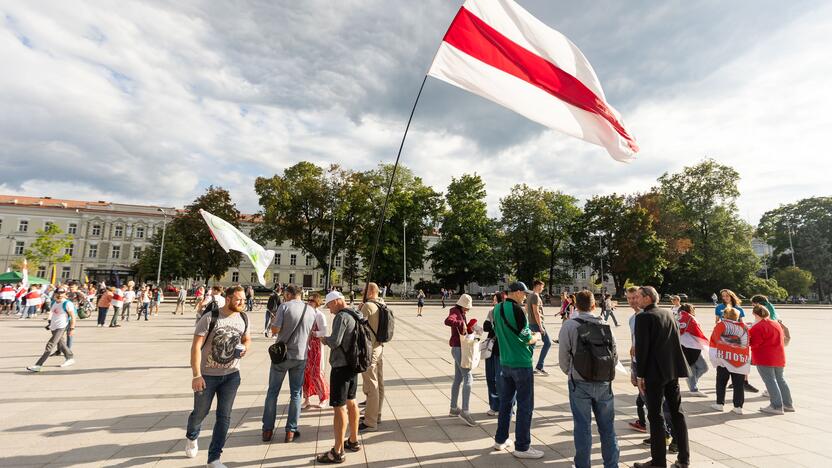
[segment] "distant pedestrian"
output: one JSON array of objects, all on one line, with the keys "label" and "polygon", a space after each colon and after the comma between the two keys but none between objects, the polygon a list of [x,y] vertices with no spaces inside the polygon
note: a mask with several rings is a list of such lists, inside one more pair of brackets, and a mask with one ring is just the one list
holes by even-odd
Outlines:
[{"label": "distant pedestrian", "polygon": [[140,293],[140,302],[141,304],[138,310],[137,316],[137,320],[139,320],[143,312],[144,315],[144,320],[148,322],[148,317],[150,309],[151,297],[151,293],[150,289],[148,285],[144,285]]},{"label": "distant pedestrian", "polygon": [[522,305],[530,291],[523,282],[515,282],[509,285],[508,299],[494,310],[494,328],[500,345],[501,377],[500,390],[500,404],[494,450],[506,450],[513,444],[509,437],[509,428],[512,416],[512,401],[516,398],[515,440],[513,454],[516,458],[535,459],[543,457],[544,453],[530,446],[531,442],[531,426],[534,403],[533,345],[542,338],[540,334],[531,332]]},{"label": "distant pedestrian", "polygon": [[124,292],[124,301],[121,314],[123,320],[129,321],[132,307],[133,304],[136,299],[135,282],[131,280],[132,281],[128,281],[126,290]]},{"label": "distant pedestrian", "polygon": [[228,288],[228,303],[215,314],[206,314],[201,317],[195,327],[190,356],[194,397],[193,409],[188,419],[186,433],[186,446],[185,453],[188,458],[195,458],[198,453],[198,439],[203,421],[210,411],[215,395],[217,400],[216,416],[208,452],[207,467],[212,468],[220,468],[225,466],[219,460],[226,441],[234,401],[241,382],[240,375],[240,359],[246,356],[251,343],[247,317],[244,312],[244,291],[240,286]]},{"label": "distant pedestrian", "polygon": [[769,319],[776,322],[780,322],[777,312],[774,306],[772,305],[767,296],[763,295],[755,295],[751,297],[751,302],[753,306],[760,305],[764,306],[769,312]]},{"label": "distant pedestrian", "polygon": [[253,287],[250,285],[248,286],[247,286],[245,290],[246,298],[246,311],[250,313],[253,309],[254,303],[254,291]]},{"label": "distant pedestrian", "polygon": [[186,300],[187,302],[187,289],[183,287],[180,287],[177,292],[177,302],[176,307],[173,313],[175,316],[178,311],[180,315],[184,315]]},{"label": "distant pedestrian", "polygon": [[603,301],[604,307],[605,317],[604,317],[607,322],[611,317],[616,327],[620,326],[620,325],[615,314],[615,310],[617,306],[617,304],[610,294],[605,294]]},{"label": "distant pedestrian", "polygon": [[606,322],[601,318],[592,314],[596,306],[593,293],[587,291],[582,291],[576,294],[576,306],[578,310],[578,317],[564,322],[559,334],[559,366],[568,377],[569,398],[573,421],[573,436],[576,452],[572,463],[578,468],[590,468],[590,461],[592,445],[591,420],[594,413],[600,437],[603,463],[604,468],[617,468],[619,463],[619,447],[615,432],[614,423],[615,414],[612,381],[615,376],[615,367],[618,361],[615,338]]},{"label": "distant pedestrian", "polygon": [[548,376],[548,372],[544,368],[545,359],[551,346],[551,340],[545,328],[544,321],[543,302],[540,295],[545,286],[544,282],[536,279],[533,283],[532,292],[527,296],[526,311],[530,330],[534,333],[540,333],[542,338],[542,346],[534,372],[536,374]]},{"label": "distant pedestrian", "polygon": [[268,338],[270,333],[270,324],[276,314],[279,307],[283,301],[281,287],[276,286],[269,298],[267,302],[265,314],[265,321],[263,333],[266,338]]},{"label": "distant pedestrian", "polygon": [[446,291],[443,287],[440,292],[441,298],[441,305],[443,309],[446,307],[445,301],[446,295]]},{"label": "distant pedestrian", "polygon": [[109,327],[120,327],[118,321],[124,301],[124,290],[126,287],[126,285],[122,285],[121,287],[116,287],[112,288],[112,292],[111,305],[113,309],[113,312]]},{"label": "distant pedestrian", "polygon": [[755,323],[749,330],[752,363],[757,369],[767,389],[770,401],[769,405],[760,409],[761,412],[772,414],[781,414],[795,411],[790,390],[784,376],[784,370],[786,363],[785,352],[784,333],[779,323],[771,319],[767,308],[759,302],[753,309]]},{"label": "distant pedestrian", "polygon": [[53,350],[57,349],[59,353],[65,355],[65,360],[60,367],[67,367],[73,365],[75,361],[73,352],[66,345],[65,335],[73,335],[76,321],[74,307],[73,303],[66,298],[66,290],[62,288],[55,291],[55,300],[50,309],[50,318],[48,329],[51,333],[51,338],[47,343],[44,352],[35,364],[26,368],[32,372],[40,372],[44,363],[52,355]]},{"label": "distant pedestrian", "polygon": [[666,467],[666,451],[664,419],[662,407],[665,399],[671,416],[674,441],[678,449],[678,459],[672,466],[676,468],[688,468],[690,461],[688,433],[685,417],[681,410],[681,395],[679,389],[678,378],[687,377],[689,370],[683,354],[679,338],[678,325],[669,311],[658,307],[659,297],[658,292],[652,286],[641,286],[638,291],[638,304],[642,310],[635,318],[635,346],[637,381],[639,389],[646,397],[650,431],[651,451],[651,461],[646,463],[635,463],[634,468],[659,467]]},{"label": "distant pedestrian", "polygon": [[681,304],[681,300],[680,296],[676,295],[672,295],[670,298],[671,302],[671,306],[670,310],[674,317],[678,321],[679,319],[679,311]]},{"label": "distant pedestrian", "polygon": [[[98,298],[97,302],[98,312],[97,326],[102,328],[105,324],[108,311],[112,302],[113,295],[113,291],[106,288],[101,288],[98,294]],[[116,288],[110,288],[113,290]]]},{"label": "distant pedestrian", "polygon": [[417,296],[417,317],[421,317],[422,315],[422,311],[424,306],[425,294],[422,289],[419,289]]}]

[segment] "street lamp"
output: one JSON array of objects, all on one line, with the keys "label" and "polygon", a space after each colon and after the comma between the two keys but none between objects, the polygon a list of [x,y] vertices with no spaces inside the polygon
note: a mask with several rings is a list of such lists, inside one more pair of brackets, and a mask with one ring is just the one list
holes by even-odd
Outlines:
[{"label": "street lamp", "polygon": [[166,230],[166,213],[164,209],[158,207],[158,209],[163,215],[163,229],[160,250],[158,265],[157,272],[157,277],[156,286],[159,287],[160,285],[160,281],[162,261],[164,249],[165,236]]},{"label": "street lamp", "polygon": [[794,253],[794,248],[792,242],[792,237],[791,226],[790,221],[787,221],[787,229],[790,248],[790,252],[791,256],[792,264],[793,267],[796,267],[796,265]]},{"label": "street lamp", "polygon": [[600,277],[601,283],[600,288],[602,299],[603,301],[604,289],[604,281],[603,258],[603,253],[602,236],[603,235],[599,234],[599,253],[600,273]]}]

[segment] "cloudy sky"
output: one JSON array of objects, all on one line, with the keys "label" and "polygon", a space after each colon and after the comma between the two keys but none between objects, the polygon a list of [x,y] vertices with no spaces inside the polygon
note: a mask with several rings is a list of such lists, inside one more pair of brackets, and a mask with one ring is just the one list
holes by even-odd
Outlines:
[{"label": "cloudy sky", "polygon": [[[393,160],[415,95],[447,26],[462,2],[445,0],[207,1],[77,2],[0,0],[0,193],[182,205],[213,184],[230,189],[243,212],[258,210],[253,178],[272,175],[301,160],[364,169]],[[520,4],[578,45],[595,68],[610,103],[620,111],[642,150],[637,161],[628,165],[613,161],[601,148],[557,134],[482,99],[429,77],[403,155],[403,162],[441,192],[453,176],[475,171],[486,179],[490,212],[497,214],[499,198],[518,181],[564,191],[579,196],[648,190],[659,176],[710,156],[741,171],[741,216],[754,223],[765,210],[808,196],[832,194],[829,181],[832,159],[825,153],[832,130],[832,56],[828,51],[832,28],[832,3],[806,0],[655,2],[520,0]]]}]

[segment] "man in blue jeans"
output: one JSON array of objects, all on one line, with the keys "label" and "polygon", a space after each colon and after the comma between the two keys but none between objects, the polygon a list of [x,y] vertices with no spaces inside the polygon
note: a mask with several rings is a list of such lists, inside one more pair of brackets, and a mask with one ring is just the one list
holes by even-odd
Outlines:
[{"label": "man in blue jeans", "polygon": [[540,334],[531,332],[525,314],[521,305],[530,291],[523,282],[516,282],[509,285],[508,299],[494,308],[494,328],[500,347],[501,374],[498,378],[502,379],[500,385],[500,405],[494,450],[507,450],[512,443],[508,436],[512,413],[512,399],[516,397],[517,406],[515,431],[516,441],[512,454],[517,458],[534,459],[543,457],[544,453],[530,446],[531,440],[530,430],[534,405],[534,380],[532,368],[533,346],[540,338]]},{"label": "man in blue jeans", "polygon": [[[595,296],[589,291],[584,290],[576,294],[576,304],[579,314],[576,318],[565,321],[559,334],[559,367],[569,378],[569,397],[573,420],[573,435],[576,452],[573,463],[576,468],[591,468],[590,458],[592,445],[591,419],[594,412],[601,441],[602,455],[605,468],[618,467],[620,451],[614,428],[614,398],[611,385],[615,372],[615,367],[618,361],[614,336],[605,321],[591,312],[595,310]],[[589,346],[579,343],[579,334],[592,342]],[[590,347],[604,350],[597,353],[590,351]],[[603,345],[596,348],[597,343]]]},{"label": "man in blue jeans", "polygon": [[537,332],[541,333],[543,343],[534,372],[535,374],[547,376],[548,372],[544,368],[544,362],[551,346],[551,341],[544,326],[543,309],[543,302],[540,296],[545,286],[544,282],[536,279],[533,283],[532,292],[528,295],[526,309],[529,327],[532,332]]},{"label": "man in blue jeans", "polygon": [[272,439],[276,416],[277,400],[285,375],[289,373],[290,395],[284,442],[292,442],[301,435],[297,430],[297,423],[300,413],[302,391],[306,362],[307,344],[315,318],[314,310],[301,300],[302,290],[298,285],[290,284],[284,290],[285,301],[278,307],[271,325],[272,336],[277,336],[277,341],[286,344],[286,359],[278,364],[271,363],[269,383],[264,405],[262,433],[262,440],[267,443]]},{"label": "man in blue jeans", "polygon": [[215,317],[212,313],[205,313],[196,324],[191,348],[192,388],[194,392],[194,407],[188,419],[186,434],[186,456],[191,459],[198,455],[198,438],[203,420],[209,414],[215,395],[217,399],[216,419],[208,452],[208,468],[225,468],[219,459],[226,440],[233,405],[240,382],[239,368],[240,360],[246,353],[251,341],[248,326],[248,320],[243,311],[245,307],[245,295],[242,287],[236,286],[227,289],[227,301]]}]

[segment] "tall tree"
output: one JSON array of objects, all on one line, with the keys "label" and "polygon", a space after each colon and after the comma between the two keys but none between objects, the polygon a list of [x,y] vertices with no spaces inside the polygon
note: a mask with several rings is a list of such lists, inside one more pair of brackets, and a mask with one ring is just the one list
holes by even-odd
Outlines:
[{"label": "tall tree", "polygon": [[779,285],[786,289],[789,295],[796,296],[808,296],[811,287],[815,282],[811,272],[795,267],[790,266],[780,270],[775,273],[775,277]]},{"label": "tall tree", "polygon": [[690,246],[670,264],[665,273],[667,287],[677,291],[688,291],[705,298],[721,288],[738,288],[759,270],[759,261],[751,249],[752,228],[738,217],[736,199],[740,193],[737,187],[739,175],[733,168],[720,164],[709,158],[696,165],[683,168],[679,173],[665,174],[658,178],[661,208],[666,215],[665,222],[671,223],[679,238]]},{"label": "tall tree", "polygon": [[448,209],[442,220],[440,239],[433,247],[430,256],[435,274],[444,284],[456,286],[459,292],[464,292],[466,285],[471,282],[490,284],[497,282],[505,270],[498,246],[500,241],[497,223],[488,218],[485,200],[486,194],[484,182],[480,176],[466,174],[452,180],[445,196]]},{"label": "tall tree", "polygon": [[591,265],[595,275],[602,282],[601,271],[603,265],[604,277],[611,275],[618,295],[622,292],[627,281],[638,283],[656,282],[659,278],[661,270],[667,264],[663,256],[665,244],[655,233],[652,219],[646,209],[637,204],[629,204],[625,197],[614,194],[607,196],[597,196],[587,200],[582,214],[577,217],[574,225],[572,257],[574,265]]},{"label": "tall tree", "polygon": [[[169,223],[165,233],[165,242],[161,268],[161,278],[168,281],[178,278],[186,278],[192,276],[193,271],[188,268],[187,248],[183,237],[180,233],[179,225],[175,223]],[[137,277],[142,280],[151,279],[155,281],[159,263],[159,255],[161,251],[162,230],[158,230],[151,240],[151,246],[143,250],[133,267],[137,272]]]},{"label": "tall tree", "polygon": [[559,191],[544,191],[543,196],[547,219],[544,230],[548,243],[549,268],[548,277],[548,291],[552,294],[554,284],[564,282],[569,279],[568,272],[558,266],[563,265],[568,258],[567,252],[563,248],[571,242],[570,232],[575,221],[581,213],[581,209],[577,205],[577,199]]},{"label": "tall tree", "polygon": [[[756,233],[774,248],[772,255],[775,268],[782,268],[792,265],[792,252],[797,266],[811,272],[815,281],[815,287],[822,301],[829,296],[832,286],[832,197],[811,197],[766,212],[761,219]],[[789,238],[791,230],[791,242]]]},{"label": "tall tree", "polygon": [[541,188],[534,189],[524,184],[518,184],[513,187],[508,195],[500,200],[501,219],[500,224],[507,242],[507,252],[508,258],[517,278],[529,284],[535,279],[539,279],[548,265],[550,239],[547,235],[547,228],[549,224],[548,208],[544,196],[544,192]]}]

